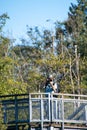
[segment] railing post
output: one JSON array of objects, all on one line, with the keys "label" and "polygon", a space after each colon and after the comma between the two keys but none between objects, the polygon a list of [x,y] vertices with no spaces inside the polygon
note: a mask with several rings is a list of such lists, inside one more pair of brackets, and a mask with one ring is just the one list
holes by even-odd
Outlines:
[{"label": "railing post", "polygon": [[61,123],[62,130],[64,130],[64,98],[62,94],[62,125]]},{"label": "railing post", "polygon": [[51,116],[50,120],[51,126],[50,125],[50,130],[54,130],[54,126],[53,128],[52,123],[54,119],[54,111],[56,111],[52,109],[54,109],[53,104],[54,99],[53,101],[53,95],[51,94],[49,94],[50,106],[50,118]]},{"label": "railing post", "polygon": [[16,130],[18,130],[18,105],[17,100],[17,96],[15,96],[15,118],[16,126]]},{"label": "railing post", "polygon": [[50,130],[54,130],[54,127],[52,126],[51,125]]},{"label": "railing post", "polygon": [[50,93],[48,95],[48,100],[49,106],[48,104],[49,108],[48,110],[49,116],[49,118],[48,118],[50,121],[51,123],[52,119],[52,99]]},{"label": "railing post", "polygon": [[61,104],[62,106],[61,100],[59,100],[58,109],[58,119],[61,119],[61,112],[62,114],[61,109]]},{"label": "railing post", "polygon": [[7,107],[5,103],[3,110],[4,118],[4,122],[6,125],[7,121],[7,114],[6,107]]},{"label": "railing post", "polygon": [[85,114],[86,126],[87,124],[87,104],[85,107]]},{"label": "railing post", "polygon": [[[30,124],[32,117],[32,104],[31,99],[31,95],[29,93],[29,126]],[[30,127],[31,130],[31,126],[28,127]]]},{"label": "railing post", "polygon": [[50,108],[51,120],[50,120],[52,123],[53,119],[53,111],[54,113],[53,108],[53,95],[51,93],[49,99],[51,96],[50,104]]},{"label": "railing post", "polygon": [[41,106],[41,130],[43,130],[43,97],[41,93],[41,100],[40,98],[41,102],[40,100]]}]

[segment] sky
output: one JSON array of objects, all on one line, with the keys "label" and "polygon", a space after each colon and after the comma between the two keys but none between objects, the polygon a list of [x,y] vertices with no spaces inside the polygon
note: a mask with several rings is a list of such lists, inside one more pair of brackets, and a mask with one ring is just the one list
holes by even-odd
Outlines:
[{"label": "sky", "polygon": [[[7,20],[6,25],[4,28],[4,30],[7,34],[13,36],[11,37],[18,38],[23,37],[26,33],[27,28],[26,27],[27,24],[29,27],[33,27],[37,26],[42,27],[50,27],[52,26],[54,22],[59,21],[63,21],[67,19],[67,15],[69,10],[69,5],[70,7],[71,3],[76,3],[76,0],[0,0],[0,15],[4,14],[2,13],[7,13],[10,18],[11,19]],[[49,22],[46,21],[49,19]]]}]

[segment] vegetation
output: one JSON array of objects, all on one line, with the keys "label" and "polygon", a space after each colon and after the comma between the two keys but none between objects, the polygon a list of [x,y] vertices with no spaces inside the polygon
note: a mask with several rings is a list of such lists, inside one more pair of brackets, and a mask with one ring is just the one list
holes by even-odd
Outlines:
[{"label": "vegetation", "polygon": [[[77,0],[77,4],[76,5],[72,3],[69,9],[68,15],[68,19],[67,20],[62,22],[56,21],[55,24],[54,32],[51,30],[46,29],[42,30],[38,27],[32,28],[28,26],[26,30],[28,38],[27,39],[23,39],[22,37],[21,41],[20,39],[21,45],[17,45],[13,46],[14,41],[12,38],[6,37],[3,33],[3,28],[6,24],[6,20],[9,19],[8,15],[3,13],[0,17],[0,95],[9,94],[13,94],[33,92],[44,91],[44,86],[46,78],[49,74],[53,74],[60,87],[60,92],[66,93],[81,94],[86,94],[87,92],[87,1],[85,0]],[[1,105],[0,108],[0,129],[6,130],[6,126],[3,123],[3,119],[2,121],[3,114],[1,110]]]},{"label": "vegetation", "polygon": [[38,27],[32,28],[28,26],[27,27],[27,34],[28,38],[27,39],[23,39],[22,37],[21,41],[20,39],[21,45],[17,45],[13,46],[14,40],[9,39],[9,38],[4,36],[3,32],[3,28],[6,24],[6,20],[9,19],[8,15],[4,14],[0,16],[0,70],[0,93],[1,95],[6,94],[25,93],[29,92],[33,92],[44,91],[44,85],[46,77],[50,74],[53,74],[60,87],[61,92],[68,93],[86,94],[87,89],[87,63],[86,65],[87,59],[87,2],[84,0],[77,0],[77,5],[73,4],[70,6],[67,20],[62,22],[56,21],[55,24],[54,32],[51,30],[46,29],[42,30]]},{"label": "vegetation", "polygon": [[2,107],[0,103],[0,130],[6,130],[6,125],[4,124],[3,117],[3,113],[1,109]]}]

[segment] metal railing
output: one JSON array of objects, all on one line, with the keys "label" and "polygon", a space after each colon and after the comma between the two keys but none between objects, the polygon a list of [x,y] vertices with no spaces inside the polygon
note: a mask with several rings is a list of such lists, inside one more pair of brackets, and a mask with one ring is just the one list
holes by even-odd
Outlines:
[{"label": "metal railing", "polygon": [[4,123],[9,124],[15,124],[16,126],[16,130],[19,128],[17,128],[19,123],[27,123],[29,124],[33,122],[34,123],[41,123],[41,129],[43,129],[44,125],[44,123],[61,123],[62,125],[62,130],[64,130],[65,124],[68,123],[81,124],[86,125],[87,123],[87,96],[85,95],[64,94],[57,94],[39,93],[31,93],[28,95],[29,94],[20,95],[16,95],[0,96],[1,101],[0,102],[2,105],[2,109],[4,113]]}]

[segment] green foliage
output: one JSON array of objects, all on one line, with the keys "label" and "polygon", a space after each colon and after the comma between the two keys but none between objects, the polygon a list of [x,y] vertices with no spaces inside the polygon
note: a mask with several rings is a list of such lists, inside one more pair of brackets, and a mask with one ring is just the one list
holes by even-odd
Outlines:
[{"label": "green foliage", "polygon": [[26,84],[16,81],[15,82],[13,71],[13,65],[14,61],[10,58],[9,57],[6,57],[2,59],[1,57],[0,68],[0,92],[1,96],[3,94],[10,94],[14,93],[12,94],[17,93],[25,93],[26,92],[25,87],[26,89]]},{"label": "green foliage", "polygon": [[[86,93],[87,79],[87,73],[86,75],[87,69],[86,70],[87,66],[87,57],[87,2],[84,0],[77,0],[77,4],[71,4],[68,14],[68,18],[66,21],[60,22],[56,21],[55,26],[55,31],[49,30],[47,29],[41,30],[37,27],[33,28],[27,26],[27,33],[28,37],[26,41],[26,39],[21,39],[21,45],[19,46],[14,46],[14,48],[11,44],[12,41],[8,38],[5,37],[1,35],[0,38],[0,83],[1,81],[0,88],[0,94],[19,93],[42,91],[45,83],[46,78],[49,74],[53,74],[59,84],[60,84],[61,88],[61,92],[78,93],[78,91],[82,93]],[[2,31],[2,29],[5,24],[8,17],[7,15],[2,15],[0,18],[1,20],[0,25]],[[77,46],[77,52],[76,49],[76,44]]]},{"label": "green foliage", "polygon": [[69,14],[69,20],[67,21],[68,27],[72,28],[71,37],[72,41],[70,42],[74,44],[72,45],[77,44],[78,46],[78,53],[80,53],[80,85],[82,93],[85,93],[85,87],[87,84],[86,74],[87,70],[86,64],[87,58],[87,1],[83,0],[81,0],[77,1],[78,4],[76,5],[72,4],[69,11],[70,11]]},{"label": "green foliage", "polygon": [[[12,41],[9,38],[5,37],[3,36],[5,35],[0,35],[0,95],[7,94],[23,93],[26,93],[26,88],[27,84],[21,81],[22,80],[15,80],[15,71],[14,73],[15,68],[13,67],[16,67],[18,63],[13,59],[11,50],[12,44],[11,46]],[[0,29],[1,29],[0,31],[2,32],[2,28],[3,28],[6,22],[6,19],[9,18],[7,15],[8,14],[4,14],[0,16]],[[16,79],[17,79],[17,75],[16,74]]]},{"label": "green foliage", "polygon": [[6,20],[10,18],[9,17],[5,12],[4,14],[0,15],[0,32],[1,32],[6,23]]},{"label": "green foliage", "polygon": [[7,127],[6,126],[4,123],[3,118],[2,105],[0,103],[0,130],[6,130]]}]

